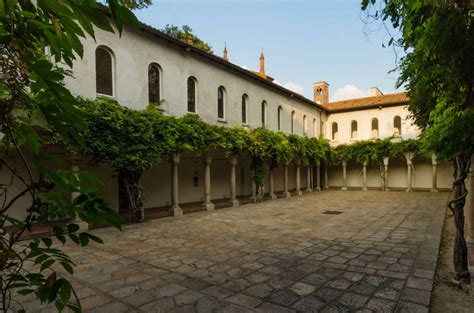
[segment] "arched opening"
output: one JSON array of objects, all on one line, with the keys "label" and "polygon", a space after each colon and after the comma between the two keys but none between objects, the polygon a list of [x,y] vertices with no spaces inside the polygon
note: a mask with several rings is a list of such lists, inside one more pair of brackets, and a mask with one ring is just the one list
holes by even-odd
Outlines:
[{"label": "arched opening", "polygon": [[153,104],[158,105],[160,104],[160,81],[161,71],[159,65],[155,63],[151,63],[148,68],[148,92],[149,104]]},{"label": "arched opening", "polygon": [[379,126],[378,119],[374,118],[371,122],[371,134],[372,138],[378,138],[379,136]]},{"label": "arched opening", "polygon": [[224,119],[225,117],[225,90],[223,86],[221,86],[218,88],[217,97],[218,101],[217,102],[217,117],[220,119]]},{"label": "arched opening", "polygon": [[196,78],[195,78],[191,76],[191,77],[188,78],[187,85],[187,108],[188,112],[196,113],[197,101],[197,92],[196,88],[197,82]]},{"label": "arched opening", "polygon": [[351,139],[357,139],[358,133],[358,126],[357,121],[352,121],[351,124]]},{"label": "arched opening", "polygon": [[294,131],[294,125],[295,115],[295,111],[292,111],[291,114],[291,132],[293,135]]},{"label": "arched opening", "polygon": [[313,119],[313,137],[316,137],[317,135],[317,120],[315,119]]},{"label": "arched opening", "polygon": [[331,139],[333,140],[337,140],[338,138],[338,124],[335,122],[333,122],[332,125],[332,132]]},{"label": "arched opening", "polygon": [[307,134],[307,118],[305,114],[303,117],[303,135],[306,136]]},{"label": "arched opening", "polygon": [[278,130],[281,131],[282,127],[282,107],[280,106],[279,105],[277,113],[278,125]]},{"label": "arched opening", "polygon": [[401,136],[402,134],[401,122],[401,118],[400,116],[396,116],[394,117],[394,121],[393,132],[394,136]]},{"label": "arched opening", "polygon": [[101,46],[96,49],[95,54],[96,60],[96,93],[100,95],[113,96],[113,56],[112,51],[108,48]]},{"label": "arched opening", "polygon": [[266,114],[267,109],[267,105],[266,101],[262,101],[261,108],[261,126],[264,127],[266,126],[267,119]]},{"label": "arched opening", "polygon": [[247,94],[243,94],[242,97],[242,122],[243,124],[247,124],[248,123],[247,118],[247,108],[248,98]]}]

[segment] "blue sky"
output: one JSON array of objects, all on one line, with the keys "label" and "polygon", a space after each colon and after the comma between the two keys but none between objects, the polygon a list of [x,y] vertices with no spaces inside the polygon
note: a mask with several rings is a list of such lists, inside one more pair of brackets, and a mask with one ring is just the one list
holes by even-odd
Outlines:
[{"label": "blue sky", "polygon": [[[166,24],[189,25],[194,33],[213,47],[214,53],[221,55],[226,41],[231,62],[252,70],[258,70],[260,50],[263,50],[266,58],[266,73],[276,79],[278,83],[312,98],[312,83],[321,80],[327,81],[330,85],[330,99],[335,100],[356,97],[366,96],[370,87],[377,86],[385,93],[395,92],[396,73],[387,74],[395,67],[396,57],[392,48],[383,48],[382,44],[388,41],[385,31],[376,29],[381,25],[365,26],[361,19],[360,0],[155,0],[153,5],[135,13],[140,20],[157,28],[163,28]],[[369,35],[366,30],[373,30]]]}]

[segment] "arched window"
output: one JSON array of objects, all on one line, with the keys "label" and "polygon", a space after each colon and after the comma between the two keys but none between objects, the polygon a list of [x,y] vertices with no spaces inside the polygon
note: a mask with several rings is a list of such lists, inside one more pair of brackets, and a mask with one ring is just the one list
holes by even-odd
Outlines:
[{"label": "arched window", "polygon": [[351,123],[351,139],[357,139],[358,133],[358,126],[357,121],[354,121],[354,119]]},{"label": "arched window", "polygon": [[303,135],[306,136],[307,134],[307,118],[305,114],[303,117]]},{"label": "arched window", "polygon": [[294,131],[294,125],[295,115],[295,111],[292,111],[291,114],[291,132],[293,135]]},{"label": "arched window", "polygon": [[148,70],[148,91],[149,103],[159,105],[160,103],[160,68],[158,64],[154,63],[153,63],[149,65]]},{"label": "arched window", "polygon": [[278,130],[280,131],[282,127],[282,107],[280,106],[278,107],[277,116]]},{"label": "arched window", "polygon": [[243,94],[242,97],[242,122],[243,124],[247,124],[247,110],[248,96],[245,94]]},{"label": "arched window", "polygon": [[338,138],[338,124],[335,122],[333,122],[332,125],[332,135],[331,139],[333,140],[337,140]]},{"label": "arched window", "polygon": [[313,119],[313,137],[316,137],[317,135],[317,120],[315,119]]},{"label": "arched window", "polygon": [[378,138],[379,136],[379,126],[378,119],[374,118],[373,118],[371,122],[371,132],[372,138]]},{"label": "arched window", "polygon": [[218,101],[217,102],[217,117],[220,119],[224,119],[225,115],[225,90],[223,86],[221,86],[218,88],[217,97]]},{"label": "arched window", "polygon": [[113,96],[113,56],[111,50],[105,47],[98,47],[95,52],[96,62],[96,93],[102,95]]},{"label": "arched window", "polygon": [[267,120],[266,113],[267,109],[267,105],[266,101],[262,101],[261,108],[261,121],[262,127],[265,127],[266,125]]},{"label": "arched window", "polygon": [[188,78],[187,83],[187,111],[189,112],[196,113],[197,93],[196,89],[197,81],[194,77],[192,77],[192,76]]},{"label": "arched window", "polygon": [[394,123],[393,130],[394,136],[401,136],[402,134],[401,121],[401,117],[399,116],[395,116],[394,119]]}]

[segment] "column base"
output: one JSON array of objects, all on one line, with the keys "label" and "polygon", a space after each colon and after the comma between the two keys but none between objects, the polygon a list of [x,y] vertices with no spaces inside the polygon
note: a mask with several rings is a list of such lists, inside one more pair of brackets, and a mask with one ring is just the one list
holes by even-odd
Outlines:
[{"label": "column base", "polygon": [[405,192],[412,192],[412,190],[410,189],[406,189]]},{"label": "column base", "polygon": [[277,199],[277,195],[274,193],[273,192],[270,196],[271,199],[273,200]]},{"label": "column base", "polygon": [[329,186],[324,186],[324,190],[329,190]]},{"label": "column base", "polygon": [[438,192],[438,190],[436,189],[432,189],[429,191],[434,192]]},{"label": "column base", "polygon": [[85,232],[89,230],[89,225],[88,223],[81,220],[82,221],[77,221],[73,223],[76,224],[79,226],[78,234],[79,233]]},{"label": "column base", "polygon": [[174,207],[171,208],[171,209],[173,212],[173,216],[178,217],[176,216],[181,216],[183,215],[183,211],[182,208],[181,208],[178,206]]},{"label": "column base", "polygon": [[347,187],[341,187],[341,190],[346,191],[347,191]]},{"label": "column base", "polygon": [[318,187],[314,190],[319,191],[321,191],[321,189],[322,188]]},{"label": "column base", "polygon": [[363,191],[367,191],[367,187],[362,187],[361,190]]},{"label": "column base", "polygon": [[296,194],[300,196],[301,195],[304,193],[300,190],[295,192],[297,193]]},{"label": "column base", "polygon": [[208,211],[211,211],[215,209],[215,205],[211,202],[207,203],[203,203],[203,207]]},{"label": "column base", "polygon": [[285,198],[290,198],[291,197],[291,193],[289,192],[285,192]]},{"label": "column base", "polygon": [[309,193],[313,192],[313,189],[306,189],[306,192]]},{"label": "column base", "polygon": [[235,199],[233,200],[231,200],[232,206],[234,207],[239,206],[239,200]]}]

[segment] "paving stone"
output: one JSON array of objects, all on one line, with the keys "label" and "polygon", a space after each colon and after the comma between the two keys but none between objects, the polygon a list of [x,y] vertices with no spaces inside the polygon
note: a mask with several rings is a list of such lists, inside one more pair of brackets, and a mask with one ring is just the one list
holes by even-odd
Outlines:
[{"label": "paving stone", "polygon": [[194,302],[198,300],[203,297],[205,295],[201,293],[193,290],[187,290],[178,294],[173,297],[177,305],[189,304]]},{"label": "paving stone", "polygon": [[260,298],[264,298],[269,296],[272,293],[273,289],[271,286],[265,283],[261,283],[250,287],[243,291],[245,292],[243,293]]},{"label": "paving stone", "polygon": [[369,297],[359,295],[351,293],[345,293],[339,298],[338,302],[347,307],[353,310],[359,309],[363,307],[369,298]]},{"label": "paving stone", "polygon": [[315,286],[308,284],[300,282],[297,282],[290,287],[290,290],[301,296],[304,296],[310,294],[315,290]]},{"label": "paving stone", "polygon": [[421,305],[403,301],[400,301],[395,309],[395,312],[400,313],[428,313],[429,311],[428,307]]},{"label": "paving stone", "polygon": [[[139,308],[145,312],[151,312],[158,313],[165,312],[175,307],[174,300],[170,297],[165,297],[146,304]],[[112,311],[104,312],[106,313],[110,313],[114,312],[113,309]]]},{"label": "paving stone", "polygon": [[221,299],[216,298],[211,296],[206,296],[198,300],[194,306],[195,311],[198,313],[202,313],[215,312],[220,309],[226,306],[227,306],[227,302],[226,302]]},{"label": "paving stone", "polygon": [[433,281],[430,279],[414,277],[409,277],[407,282],[407,286],[411,288],[427,290],[427,291],[431,291],[433,286]]},{"label": "paving stone", "polygon": [[311,295],[309,296],[304,297],[297,302],[293,305],[293,308],[301,312],[319,312],[319,311],[325,304],[325,303],[316,297]]},{"label": "paving stone", "polygon": [[187,290],[187,288],[177,284],[172,284],[165,286],[161,287],[156,290],[156,294],[158,298],[172,296],[181,292],[185,290]]},{"label": "paving stone", "polygon": [[379,313],[383,313],[388,312],[386,313],[392,312],[395,306],[395,301],[389,301],[391,300],[373,298],[367,303],[366,308],[375,312]]},{"label": "paving stone", "polygon": [[250,308],[254,308],[261,304],[261,299],[249,296],[245,294],[239,293],[226,299],[226,301],[234,303],[239,305],[242,306]]},{"label": "paving stone", "polygon": [[258,307],[258,312],[262,312],[281,313],[292,313],[296,311],[285,307],[270,303],[263,303],[262,305]]},{"label": "paving stone", "polygon": [[352,311],[340,304],[329,304],[321,310],[317,312],[326,313],[347,313]]},{"label": "paving stone", "polygon": [[203,293],[214,297],[216,298],[223,299],[224,299],[234,294],[235,293],[231,291],[224,288],[220,286],[210,286],[200,291]]},{"label": "paving stone", "polygon": [[405,288],[403,291],[400,299],[406,301],[424,305],[429,306],[431,299],[431,293],[428,291],[417,289],[409,288]]},{"label": "paving stone", "polygon": [[342,295],[343,291],[329,288],[321,288],[314,292],[315,297],[316,296],[323,301],[323,302],[328,303],[333,301],[341,295]]},{"label": "paving stone", "polygon": [[400,291],[398,290],[386,287],[381,290],[377,291],[375,294],[376,297],[382,298],[386,299],[397,300],[400,294]]},{"label": "paving stone", "polygon": [[344,290],[348,289],[351,285],[352,283],[353,282],[349,280],[344,278],[339,278],[332,280],[327,283],[326,286],[337,289]]},{"label": "paving stone", "polygon": [[376,290],[376,288],[370,284],[362,281],[361,282],[357,282],[352,285],[349,290],[350,291],[358,294],[365,295],[369,295],[373,294]]}]

